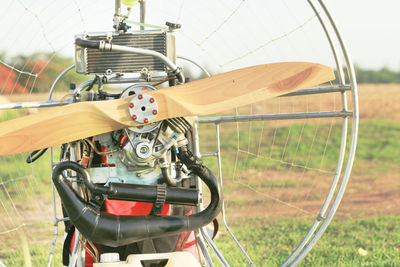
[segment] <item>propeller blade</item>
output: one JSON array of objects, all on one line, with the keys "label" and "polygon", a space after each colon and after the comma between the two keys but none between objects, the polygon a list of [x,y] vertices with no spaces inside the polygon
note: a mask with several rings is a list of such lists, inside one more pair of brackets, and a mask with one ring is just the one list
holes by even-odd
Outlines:
[{"label": "propeller blade", "polygon": [[[334,79],[335,77],[332,69],[326,66],[314,63],[296,62],[275,63],[250,67],[220,74],[207,78],[181,85],[145,93],[155,99],[158,106],[158,113],[152,122],[175,117],[198,116],[216,113],[264,100],[294,91],[318,85]],[[132,119],[128,107],[134,96],[115,100],[87,102],[81,102],[59,107],[47,108],[39,113],[0,123],[0,155],[12,154],[31,151],[53,146],[120,129],[140,125]]]}]

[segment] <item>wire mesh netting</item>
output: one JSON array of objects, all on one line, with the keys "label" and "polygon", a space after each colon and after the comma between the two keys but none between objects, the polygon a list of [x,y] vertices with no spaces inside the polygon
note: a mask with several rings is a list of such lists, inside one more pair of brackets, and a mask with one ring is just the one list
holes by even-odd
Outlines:
[{"label": "wire mesh netting", "polygon": [[[269,262],[273,265],[288,257],[307,232],[308,228],[291,237],[291,229],[285,229],[279,233],[293,238],[293,247],[280,247],[280,238],[263,239],[263,228],[285,218],[301,218],[311,225],[317,216],[331,188],[332,181],[337,174],[337,166],[343,138],[348,138],[342,132],[342,118],[316,118],[224,123],[220,126],[222,170],[228,222],[236,229],[243,244],[258,265]],[[182,28],[177,32],[177,54],[191,59],[205,66],[208,71],[214,74],[253,65],[286,61],[307,61],[325,64],[333,68],[337,66],[317,16],[306,1],[246,1],[242,0],[198,1],[175,0],[169,1],[155,0],[146,2],[146,23],[163,26],[167,20],[182,24]],[[47,101],[50,86],[61,72],[74,63],[74,35],[86,32],[101,32],[112,31],[112,22],[114,11],[114,1],[109,0],[61,1],[57,0],[19,1],[4,0],[0,12],[0,35],[3,40],[0,44],[0,102]],[[26,164],[27,153],[0,157],[0,260],[9,266],[19,266],[31,261],[33,266],[46,265],[54,235],[50,157],[48,153],[32,164]],[[285,114],[290,113],[335,111],[342,110],[343,96],[337,93],[276,98],[226,112],[221,115]],[[200,153],[212,153],[216,151],[216,129],[214,124],[200,124]],[[70,82],[80,83],[91,78],[72,71],[65,75],[56,88],[53,99],[60,99],[67,94]],[[2,121],[37,112],[37,109],[1,110]],[[244,264],[244,260],[233,245],[222,245],[221,251],[235,262]],[[178,65],[182,65],[187,76],[195,80],[205,75],[186,61],[178,60]],[[212,157],[204,157],[204,163],[218,174],[218,161]],[[59,266],[61,261],[61,241],[58,241],[53,266]],[[262,232],[245,232],[240,226],[249,222]],[[139,10],[135,6],[129,20],[139,21]],[[225,236],[221,236],[221,244],[227,240]],[[333,80],[327,87],[337,84]],[[61,217],[59,205],[56,213]]]}]

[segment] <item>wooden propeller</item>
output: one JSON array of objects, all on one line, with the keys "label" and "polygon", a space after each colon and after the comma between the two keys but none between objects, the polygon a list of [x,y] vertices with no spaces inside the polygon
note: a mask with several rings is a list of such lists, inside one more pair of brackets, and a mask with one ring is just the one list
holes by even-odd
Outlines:
[{"label": "wooden propeller", "polygon": [[[198,116],[216,113],[275,97],[289,92],[314,86],[335,79],[334,73],[329,67],[314,63],[294,62],[275,63],[250,67],[229,72],[177,86],[146,93],[155,99],[158,106],[158,111],[153,122],[175,117]],[[129,104],[134,96],[115,100],[87,102],[82,102],[56,107],[44,109],[39,113],[0,123],[0,155],[12,154],[31,151],[57,145],[119,129],[141,125],[133,120],[129,112]]]}]

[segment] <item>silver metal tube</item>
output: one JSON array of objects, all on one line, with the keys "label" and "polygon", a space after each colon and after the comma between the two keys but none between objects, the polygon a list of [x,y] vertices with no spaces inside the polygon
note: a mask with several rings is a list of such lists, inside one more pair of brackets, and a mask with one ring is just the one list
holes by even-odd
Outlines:
[{"label": "silver metal tube", "polygon": [[0,104],[0,110],[11,109],[30,108],[35,108],[50,107],[64,105],[70,103],[67,101],[63,101],[62,103],[59,101],[49,101],[45,102],[24,102],[10,103],[6,103]]},{"label": "silver metal tube", "polygon": [[71,219],[69,217],[65,217],[63,218],[57,218],[57,223],[65,221],[69,221]]},{"label": "silver metal tube", "polygon": [[347,85],[340,85],[338,86],[321,87],[317,88],[303,89],[279,96],[280,97],[300,96],[307,95],[320,94],[329,93],[340,92],[349,91],[351,90],[351,86]]},{"label": "silver metal tube", "polygon": [[[221,190],[222,206],[221,212],[224,226],[231,238],[252,267],[256,267],[255,266],[251,259],[246,252],[234,235],[232,231],[230,229],[227,223],[225,214],[225,206],[224,199],[223,190]],[[220,186],[222,189],[223,187],[222,168],[220,142],[220,126],[217,122],[216,126],[217,146],[217,152],[218,170]]]},{"label": "silver metal tube", "polygon": [[315,221],[309,231],[305,237],[299,245],[286,260],[281,266],[282,267],[288,266],[298,255],[306,245],[317,229],[320,223],[320,221],[316,220]]},{"label": "silver metal tube", "polygon": [[[52,198],[53,212],[54,218],[55,224],[54,222],[55,229],[55,233],[51,249],[49,255],[48,261],[47,263],[47,267],[51,266],[52,258],[56,244],[57,239],[58,235],[58,228],[56,203],[55,194],[55,189],[53,183],[52,184]],[[53,148],[51,147],[49,152],[50,156],[50,170],[53,170]]]},{"label": "silver metal tube", "polygon": [[[110,79],[108,79],[106,83],[109,84],[114,84],[129,83],[148,82],[150,82],[144,78],[139,74],[139,76],[137,77],[124,78],[118,77],[114,77]],[[164,79],[168,78],[168,75],[167,74],[161,74],[157,75],[153,75],[150,77],[150,81],[154,82],[166,80]]]},{"label": "silver metal tube", "polygon": [[342,117],[348,117],[353,115],[353,112],[347,111],[328,111],[326,112],[319,112],[297,113],[273,114],[248,115],[232,116],[208,117],[204,117],[198,118],[198,123],[214,123],[231,122],[250,121],[273,120],[301,119],[321,118]]},{"label": "silver metal tube", "polygon": [[46,266],[49,267],[51,266],[52,259],[54,254],[54,251],[56,244],[58,236],[58,225],[56,225],[55,228],[54,238],[52,244],[51,249],[49,255],[48,261]]},{"label": "silver metal tube", "polygon": [[339,41],[342,50],[344,55],[351,85],[352,85],[353,114],[352,135],[349,151],[348,159],[345,171],[343,177],[342,182],[337,193],[336,197],[328,214],[325,220],[314,237],[309,243],[298,257],[292,262],[291,266],[293,266],[300,262],[305,256],[313,247],[325,231],[333,218],[341,201],[347,185],[350,175],[353,163],[356,150],[357,137],[358,133],[358,122],[359,118],[358,103],[357,86],[355,74],[353,65],[347,51],[346,46],[336,25],[330,13],[325,5],[322,0],[319,0],[319,3],[323,9],[331,24]]},{"label": "silver metal tube", "polygon": [[[57,77],[50,90],[48,98],[48,101],[44,102],[27,102],[5,103],[0,103],[0,110],[12,109],[31,108],[39,108],[59,106],[69,104],[72,102],[68,101],[51,100],[52,98],[55,87],[61,78],[69,71],[75,67],[75,65],[72,65],[66,69]],[[149,82],[145,78],[139,77],[125,78],[120,78],[114,77],[108,80],[107,84],[133,83],[142,82]],[[79,85],[74,91],[74,95],[78,93],[82,90],[90,85],[94,80],[87,80]],[[167,74],[161,74],[159,75],[155,75],[151,77],[151,81],[161,81],[167,78]]]},{"label": "silver metal tube", "polygon": [[201,157],[199,146],[199,141],[198,128],[198,124],[194,122],[192,134],[193,144],[193,152],[197,157]]},{"label": "silver metal tube", "polygon": [[85,244],[86,243],[80,242],[79,243],[78,249],[79,247],[78,254],[79,252],[78,257],[78,262],[77,267],[85,267],[85,259],[86,255]]},{"label": "silver metal tube", "polygon": [[[208,235],[205,229],[205,227],[203,227],[199,229],[201,234],[202,239],[200,240],[205,240],[215,254],[216,255],[223,266],[229,266],[228,262],[226,260],[222,254],[214,243]],[[199,157],[201,157],[199,146],[198,125],[197,123],[194,123],[192,136],[193,142],[193,146],[194,154]],[[202,188],[200,179],[198,177],[197,180],[197,187],[200,192],[202,192]],[[213,266],[212,260],[209,256],[207,251],[206,255],[207,259],[209,262],[210,266]],[[203,204],[202,200],[198,206],[200,211],[204,209]],[[223,201],[223,197],[221,194],[222,199]],[[203,252],[205,251],[202,248]]]},{"label": "silver metal tube", "polygon": [[[10,109],[31,108],[37,108],[58,106],[68,104],[72,102],[66,101],[61,102],[57,100],[51,100],[53,94],[49,94],[49,101],[45,102],[26,102],[8,103],[4,103],[0,104],[0,110]],[[288,94],[282,95],[279,97],[285,97],[305,95],[318,94],[326,93],[341,92],[350,90],[350,86],[345,85],[343,86],[339,86],[325,87],[305,89],[296,91]],[[107,84],[134,83],[137,82],[146,82],[146,80],[142,78],[138,77],[132,78],[112,78],[107,81]],[[74,94],[78,93],[82,90],[90,85],[94,80],[88,80],[79,85],[75,90]],[[152,76],[152,81],[164,80],[168,76],[164,75]],[[53,85],[51,90],[53,90],[56,84],[57,80]],[[209,73],[204,69],[205,73]],[[61,78],[62,74],[58,77]],[[197,64],[194,61],[193,64]],[[64,70],[64,75],[66,72]]]},{"label": "silver metal tube", "polygon": [[313,4],[311,0],[308,0],[308,2],[316,15],[324,31],[330,46],[335,60],[338,73],[338,76],[339,82],[341,85],[345,84],[345,80],[342,66],[341,61],[340,61],[335,47],[332,41],[332,39],[326,26],[314,4]]},{"label": "silver metal tube", "polygon": [[75,96],[80,93],[84,88],[85,90],[85,88],[90,86],[90,84],[92,84],[94,80],[88,80],[78,85],[75,89],[73,93]]},{"label": "silver metal tube", "polygon": [[[146,13],[146,0],[140,0],[140,21],[143,25],[145,23]],[[145,30],[145,28],[142,24],[140,27],[140,30]]]},{"label": "silver metal tube", "polygon": [[193,64],[203,71],[203,72],[206,76],[210,77],[211,75],[205,68],[205,67],[193,60],[189,58],[182,56],[177,56],[178,59],[181,59],[189,62]]},{"label": "silver metal tube", "polygon": [[[281,266],[287,266],[296,259],[297,256],[302,252],[304,248],[313,236],[319,225],[320,225],[321,221],[325,220],[325,214],[330,205],[340,179],[346,150],[348,121],[347,117],[343,118],[342,128],[341,143],[338,161],[336,169],[335,174],[330,190],[320,211],[315,221],[309,231],[305,237],[296,249],[289,257]],[[344,111],[347,111],[347,99],[345,91],[351,90],[351,86],[347,85],[342,85],[345,83],[342,65],[338,57],[337,50],[333,44],[332,39],[328,30],[322,18],[316,8],[314,4],[309,0],[307,0],[316,15],[324,31],[330,45],[338,71],[338,77],[340,85],[338,86],[339,88],[343,87],[346,89],[340,91],[342,95],[342,106]]]},{"label": "silver metal tube", "polygon": [[113,22],[113,27],[114,25],[115,30],[118,30],[119,22],[120,24],[121,12],[121,0],[115,0],[115,10]]},{"label": "silver metal tube", "polygon": [[49,92],[48,101],[51,101],[52,100],[52,96],[55,89],[55,87],[58,83],[61,78],[68,72],[72,69],[75,68],[75,64],[74,64],[70,66],[63,71],[56,79],[52,85]]},{"label": "silver metal tube", "polygon": [[216,255],[223,266],[228,267],[230,266],[222,254],[212,240],[207,233],[205,229],[205,227],[201,227],[203,228],[200,228],[201,233],[204,238],[214,253]]},{"label": "silver metal tube", "polygon": [[208,251],[206,245],[205,247],[204,241],[202,237],[199,232],[200,231],[196,231],[196,241],[200,247],[201,250],[205,258],[205,259],[210,267],[214,267],[214,265],[212,261],[211,257]]},{"label": "silver metal tube", "polygon": [[[229,266],[229,265],[221,253],[208,235],[205,230],[205,226],[200,229],[202,240],[205,240],[215,254],[218,258],[221,263],[225,266]],[[193,132],[193,146],[194,152],[196,156],[201,157],[199,146],[198,127],[197,123],[194,123]],[[197,188],[202,194],[202,184],[200,178],[197,177]],[[201,201],[198,206],[198,207],[200,211],[204,210],[203,201]],[[210,260],[211,265],[213,265],[212,262],[211,257]]]},{"label": "silver metal tube", "polygon": [[[50,267],[51,265],[52,260],[56,244],[58,236],[58,223],[59,221],[57,217],[56,200],[56,195],[54,186],[52,183],[52,200],[53,206],[54,224],[55,230],[54,237],[49,255],[48,261],[47,263],[47,267]],[[50,169],[52,170],[53,163],[52,158],[53,157],[52,148],[50,148]]]},{"label": "silver metal tube", "polygon": [[120,16],[121,14],[121,0],[115,0],[115,16]]},{"label": "silver metal tube", "polygon": [[[214,267],[214,265],[210,255],[204,243],[204,238],[201,233],[201,229],[196,230],[196,241],[199,242],[200,247],[210,267]],[[196,121],[193,126],[192,135],[193,152],[196,156],[200,158],[201,156],[199,146],[199,142],[198,125]],[[199,192],[202,197],[202,183],[200,178],[196,176],[196,187],[199,191]],[[204,210],[203,202],[202,198],[200,202],[196,207],[198,210],[197,212]]]},{"label": "silver metal tube", "polygon": [[152,56],[159,59],[165,63],[173,72],[175,72],[179,70],[178,68],[169,58],[162,54],[156,51],[146,49],[117,45],[113,45],[106,43],[105,44],[105,50],[108,51],[110,50],[115,51],[133,53]]},{"label": "silver metal tube", "polygon": [[78,259],[78,255],[77,255],[79,252],[78,248],[79,242],[79,233],[77,229],[75,229],[75,238],[73,248],[73,250],[71,254],[70,262],[68,267],[74,267]]},{"label": "silver metal tube", "polygon": [[209,157],[216,156],[219,154],[215,153],[203,153],[205,154],[201,154],[202,159],[204,157]]}]

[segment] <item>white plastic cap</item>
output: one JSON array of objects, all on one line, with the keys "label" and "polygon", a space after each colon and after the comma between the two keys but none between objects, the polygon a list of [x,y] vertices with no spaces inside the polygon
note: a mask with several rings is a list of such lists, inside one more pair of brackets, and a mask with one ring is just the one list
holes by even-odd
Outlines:
[{"label": "white plastic cap", "polygon": [[119,254],[120,253],[104,253],[100,255],[100,261],[101,263],[114,262],[118,262],[120,261]]}]

